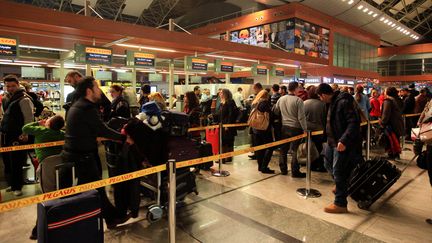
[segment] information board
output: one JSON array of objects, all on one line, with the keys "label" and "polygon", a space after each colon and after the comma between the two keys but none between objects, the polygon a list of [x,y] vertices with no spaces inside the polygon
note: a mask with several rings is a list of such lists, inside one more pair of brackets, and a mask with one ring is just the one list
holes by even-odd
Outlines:
[{"label": "information board", "polygon": [[268,69],[266,65],[254,64],[252,68],[252,72],[254,76],[259,75],[267,75]]},{"label": "information board", "polygon": [[5,37],[0,37],[0,55],[1,57],[14,58],[18,56],[18,43],[17,39],[13,38]]},{"label": "information board", "polygon": [[234,63],[222,60],[215,59],[215,71],[219,73],[232,73],[234,70]]},{"label": "information board", "polygon": [[153,68],[155,67],[155,63],[156,55],[154,54],[141,52],[133,51],[126,51],[126,65],[130,67],[136,67]]},{"label": "information board", "polygon": [[81,63],[99,65],[111,65],[112,63],[112,49],[108,48],[90,46],[86,46],[78,44],[75,44],[75,62],[77,63]]},{"label": "information board", "polygon": [[189,71],[207,71],[208,69],[208,60],[200,58],[194,57],[187,57],[186,65],[186,69]]},{"label": "information board", "polygon": [[272,76],[284,77],[285,76],[285,72],[284,68],[278,67],[273,66],[272,69],[272,73],[271,71]]}]

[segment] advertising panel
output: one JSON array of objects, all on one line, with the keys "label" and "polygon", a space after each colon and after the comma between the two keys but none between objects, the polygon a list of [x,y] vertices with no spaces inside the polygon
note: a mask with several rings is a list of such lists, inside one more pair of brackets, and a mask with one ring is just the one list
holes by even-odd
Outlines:
[{"label": "advertising panel", "polygon": [[[297,18],[293,18],[278,22],[257,26],[249,27],[244,29],[232,31],[230,33],[230,41],[232,42],[257,46],[262,47],[268,47],[268,41],[272,43],[272,48],[275,49],[281,48],[297,54],[320,58],[329,59],[329,29],[319,26]],[[225,39],[225,34],[221,34],[221,38]]]},{"label": "advertising panel", "polygon": [[99,65],[111,65],[112,63],[112,49],[110,48],[98,47],[90,46],[86,46],[78,44],[75,44],[75,62],[77,63],[81,63]]},{"label": "advertising panel", "polygon": [[18,55],[18,40],[14,38],[4,37],[0,37],[0,57],[13,58],[17,57]]}]

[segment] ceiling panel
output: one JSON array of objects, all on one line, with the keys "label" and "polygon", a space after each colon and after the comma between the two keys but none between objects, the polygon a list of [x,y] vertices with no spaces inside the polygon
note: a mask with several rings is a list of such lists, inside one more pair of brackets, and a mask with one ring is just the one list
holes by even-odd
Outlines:
[{"label": "ceiling panel", "polygon": [[138,17],[139,16],[142,14],[143,10],[147,9],[153,1],[154,0],[126,0],[125,3],[126,5],[123,11],[123,14],[125,14]]},{"label": "ceiling panel", "polygon": [[360,0],[356,0],[350,5],[346,3],[350,0],[346,0],[345,2],[339,1],[335,1],[333,0],[327,1],[324,5],[322,0],[306,0],[300,3],[302,4],[318,10],[329,15],[334,16],[338,15],[348,10],[354,6]]}]

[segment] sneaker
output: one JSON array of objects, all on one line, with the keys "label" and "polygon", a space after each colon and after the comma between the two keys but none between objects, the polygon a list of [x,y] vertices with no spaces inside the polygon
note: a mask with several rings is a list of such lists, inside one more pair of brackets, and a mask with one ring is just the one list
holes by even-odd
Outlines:
[{"label": "sneaker", "polygon": [[306,177],[306,173],[303,173],[299,171],[297,172],[292,172],[292,177],[295,178],[305,178]]},{"label": "sneaker", "polygon": [[12,192],[14,193],[13,194],[16,196],[21,196],[23,194],[21,190],[16,190]]},{"label": "sneaker", "polygon": [[324,212],[329,213],[337,214],[348,213],[347,207],[341,207],[336,205],[332,203],[328,206],[324,208]]}]

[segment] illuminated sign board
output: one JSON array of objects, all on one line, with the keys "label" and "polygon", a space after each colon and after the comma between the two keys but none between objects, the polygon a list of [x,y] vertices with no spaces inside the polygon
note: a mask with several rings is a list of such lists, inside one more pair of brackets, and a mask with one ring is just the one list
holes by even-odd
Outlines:
[{"label": "illuminated sign board", "polygon": [[139,52],[131,51],[126,51],[126,66],[133,67],[143,67],[154,68],[155,66],[156,55],[155,54]]},{"label": "illuminated sign board", "polygon": [[305,81],[305,83],[312,84],[316,84],[321,83],[321,82],[320,78],[306,78]]},{"label": "illuminated sign board", "polygon": [[268,71],[268,69],[266,65],[254,64],[252,68],[252,72],[254,76],[259,75],[267,75]]},{"label": "illuminated sign board", "polygon": [[281,77],[285,76],[285,72],[284,68],[278,67],[273,66],[272,69],[272,73],[271,71],[272,76],[276,76]]},{"label": "illuminated sign board", "polygon": [[208,69],[208,61],[205,59],[203,59],[195,57],[187,57],[186,60],[187,60],[186,63],[187,67],[185,68],[189,71],[207,71]]},{"label": "illuminated sign board", "polygon": [[13,58],[18,56],[18,43],[17,39],[13,38],[0,37],[0,56],[3,57],[9,57]]},{"label": "illuminated sign board", "polygon": [[336,78],[334,78],[334,84],[346,84],[345,80]]},{"label": "illuminated sign board", "polygon": [[234,63],[226,61],[216,59],[215,62],[215,70],[216,72],[227,73],[232,73],[234,70]]},{"label": "illuminated sign board", "polygon": [[75,47],[75,62],[80,63],[99,65],[111,65],[112,63],[112,49],[108,48],[98,47],[79,45],[81,44],[76,44]]},{"label": "illuminated sign board", "polygon": [[324,77],[323,78],[323,83],[331,84],[332,82],[332,78]]}]

